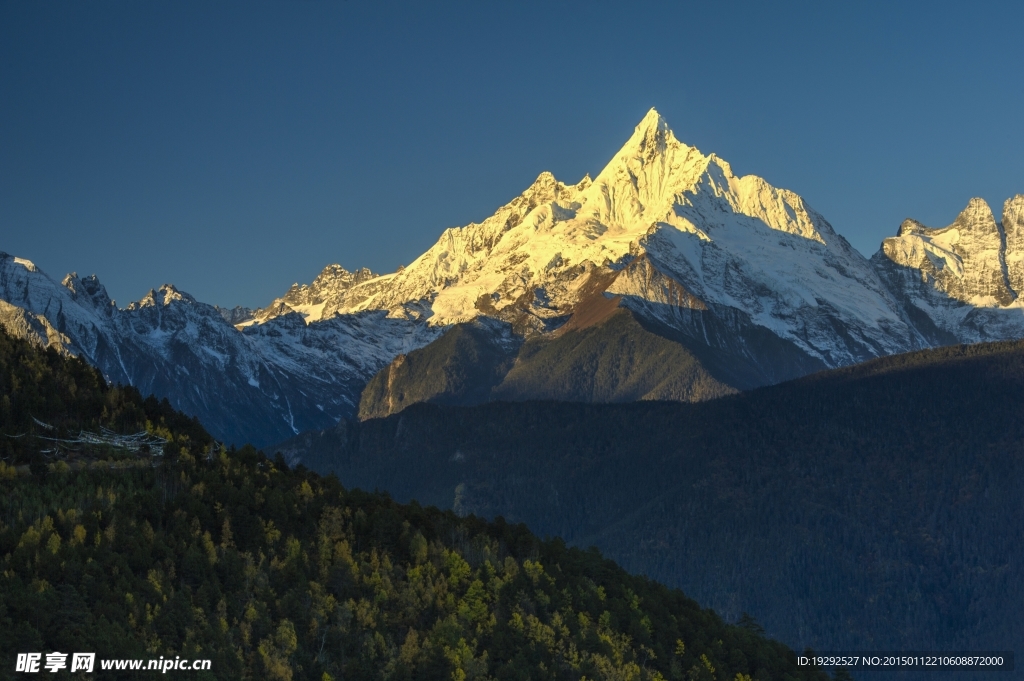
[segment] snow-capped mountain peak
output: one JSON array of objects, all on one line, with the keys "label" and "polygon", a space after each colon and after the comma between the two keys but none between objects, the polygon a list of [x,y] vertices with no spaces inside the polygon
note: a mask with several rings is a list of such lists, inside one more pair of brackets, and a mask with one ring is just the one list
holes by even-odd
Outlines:
[{"label": "snow-capped mountain peak", "polygon": [[714,154],[704,155],[696,148],[680,142],[662,117],[653,108],[636,128],[632,136],[596,178],[583,200],[584,206],[578,214],[605,224],[649,226],[660,221],[706,237],[705,228],[714,228],[717,214],[734,213],[755,218],[768,227],[824,243],[826,235],[832,235],[832,228],[811,210],[798,195],[788,190],[776,188],[754,174],[737,178],[728,162]]},{"label": "snow-capped mountain peak", "polygon": [[615,156],[595,178],[593,183],[582,198],[583,207],[579,214],[582,219],[590,219],[605,225],[623,227],[640,223],[652,223],[667,214],[676,195],[695,184],[707,167],[709,159],[697,150],[678,141],[665,121],[655,110],[651,109]]},{"label": "snow-capped mountain peak", "polygon": [[932,329],[928,334],[932,343],[973,342],[1024,337],[1024,301],[1019,295],[1024,292],[1024,195],[1018,195],[1004,202],[1002,223],[997,222],[988,204],[980,198],[973,198],[949,226],[931,229],[912,219],[903,221],[896,236],[885,239],[871,261],[889,289],[914,318],[927,320]]},{"label": "snow-capped mountain peak", "polygon": [[309,324],[333,316],[341,307],[345,307],[346,293],[359,284],[375,279],[379,276],[365,267],[350,273],[338,264],[330,264],[324,268],[310,285],[294,283],[285,294],[264,308],[256,310],[245,316],[236,314],[234,323],[241,327],[264,322],[282,315],[296,312]]},{"label": "snow-capped mountain peak", "polygon": [[83,278],[73,271],[61,281],[61,285],[69,291],[73,299],[84,305],[86,305],[103,314],[110,315],[116,306],[104,287],[95,274]]},{"label": "snow-capped mountain peak", "polygon": [[896,236],[883,240],[881,252],[890,261],[898,266],[922,272],[926,278],[931,278],[943,294],[958,301],[981,307],[1004,306],[1014,301],[1016,295],[1003,271],[1004,256],[1001,230],[989,206],[983,199],[973,198],[949,227],[929,228],[912,219],[904,220]]},{"label": "snow-capped mountain peak", "polygon": [[[593,276],[603,281],[637,257],[649,252],[661,272],[709,305],[724,305],[752,315],[752,322],[768,328],[831,365],[918,346],[919,340],[864,258],[833,232],[831,226],[795,193],[774,187],[758,176],[737,177],[728,162],[679,141],[663,117],[654,108],[645,115],[626,142],[591,182],[589,176],[575,184],[564,184],[545,171],[519,195],[482,222],[445,230],[433,247],[400,272],[366,280],[317,299],[316,304],[343,314],[360,310],[387,309],[392,316],[426,317],[432,325],[443,326],[489,315],[515,323],[525,333],[542,333],[556,327],[583,297],[594,294]],[[858,330],[842,348],[827,346],[830,314]],[[297,309],[285,297],[272,315]],[[807,328],[812,316],[822,328],[812,333]],[[609,293],[630,288],[623,282],[609,287]]]},{"label": "snow-capped mountain peak", "polygon": [[151,289],[141,300],[129,304],[127,309],[132,310],[148,307],[161,307],[170,305],[175,302],[193,303],[197,303],[196,299],[188,293],[180,291],[172,284],[164,284],[160,288],[155,290]]}]

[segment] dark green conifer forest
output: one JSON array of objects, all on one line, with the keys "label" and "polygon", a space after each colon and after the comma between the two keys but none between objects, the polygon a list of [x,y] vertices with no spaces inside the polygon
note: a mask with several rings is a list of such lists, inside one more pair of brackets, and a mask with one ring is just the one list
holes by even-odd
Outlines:
[{"label": "dark green conifer forest", "polygon": [[[594,551],[569,548],[560,540],[539,540],[525,526],[461,516],[416,504],[401,505],[382,494],[346,490],[338,480],[268,459],[251,447],[229,450],[216,444],[197,422],[130,388],[110,387],[83,362],[40,350],[0,332],[0,486],[0,678],[14,678],[15,656],[23,652],[96,652],[98,658],[208,657],[210,672],[175,672],[179,677],[233,679],[674,679],[734,681],[781,679],[828,679],[823,671],[797,666],[792,650],[765,638],[750,618],[732,626],[678,591],[626,572]],[[161,439],[163,451],[126,452],[109,444],[75,444],[75,435],[106,430],[127,435],[141,430]],[[97,672],[84,678],[145,678],[154,672]]]}]

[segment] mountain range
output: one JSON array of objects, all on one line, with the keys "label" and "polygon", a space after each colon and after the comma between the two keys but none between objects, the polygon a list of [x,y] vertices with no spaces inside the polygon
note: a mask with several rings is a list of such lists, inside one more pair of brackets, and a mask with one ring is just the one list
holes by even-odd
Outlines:
[{"label": "mountain range", "polygon": [[658,399],[698,401],[888,355],[947,344],[1024,338],[1024,194],[1006,201],[1000,222],[982,200],[974,198],[950,226],[932,230],[910,219],[868,260],[799,196],[751,175],[737,177],[727,162],[682,143],[653,109],[599,175],[566,185],[547,172],[483,222],[445,230],[435,245],[399,272],[382,275],[330,265],[309,285],[294,285],[284,296],[257,310],[211,307],[168,284],[122,309],[113,303],[96,277],[69,275],[59,283],[22,258],[0,254],[0,322],[11,333],[86,359],[114,382],[130,383],[201,419],[215,436],[230,442],[275,443],[305,430],[322,429],[352,415],[385,416],[418,401],[471,404],[493,400],[555,399],[606,402]]}]

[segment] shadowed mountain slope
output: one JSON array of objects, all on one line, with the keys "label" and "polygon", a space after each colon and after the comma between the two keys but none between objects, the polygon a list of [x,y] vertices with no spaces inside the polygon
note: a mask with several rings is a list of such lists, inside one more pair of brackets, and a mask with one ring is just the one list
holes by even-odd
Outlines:
[{"label": "shadowed mountain slope", "polygon": [[[377,418],[398,412],[416,402],[470,405],[495,400],[553,399],[583,402],[624,402],[655,399],[689,401],[708,399],[735,392],[735,388],[714,378],[685,346],[646,330],[628,310],[615,308],[610,315],[585,327],[568,329],[554,337],[538,337],[525,342],[501,343],[489,329],[481,329],[479,324],[459,325],[431,344],[398,358],[373,378],[362,394],[359,418]],[[747,376],[741,387],[761,384]],[[729,377],[744,378],[734,371]]]},{"label": "shadowed mountain slope", "polygon": [[517,401],[541,399],[596,403],[648,400],[701,401],[803,375],[825,368],[822,362],[765,329],[753,325],[735,324],[700,308],[677,314],[677,326],[668,326],[655,315],[645,315],[623,306],[623,298],[597,292],[578,304],[570,318],[556,332],[535,336],[522,343],[508,325],[477,322],[459,325],[425,347],[397,358],[371,380],[360,401],[360,419],[385,417],[418,402],[470,405],[496,400]]},{"label": "shadowed mountain slope", "polygon": [[1024,500],[1019,483],[1024,473],[1024,342],[942,348],[895,356],[699,404],[648,403],[589,405],[546,402],[494,403],[466,409],[419,404],[386,419],[342,423],[334,429],[298,436],[278,449],[321,470],[334,470],[346,485],[385,489],[399,499],[413,499],[484,516],[502,515],[583,546],[594,544],[627,567],[678,586],[731,617],[750,611],[770,632],[797,647],[881,649],[1021,649],[1024,639],[1019,613],[1024,609],[1019,539],[1024,533]]}]

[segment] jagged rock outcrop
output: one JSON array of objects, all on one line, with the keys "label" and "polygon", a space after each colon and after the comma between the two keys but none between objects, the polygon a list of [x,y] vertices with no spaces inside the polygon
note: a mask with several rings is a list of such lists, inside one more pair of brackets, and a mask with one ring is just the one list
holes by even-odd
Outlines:
[{"label": "jagged rock outcrop", "polygon": [[328,318],[340,311],[355,307],[369,295],[364,289],[352,295],[350,293],[354,287],[379,277],[366,268],[362,268],[354,272],[349,272],[336,263],[328,266],[308,285],[295,283],[282,297],[277,299],[267,307],[253,311],[250,316],[238,323],[264,322],[275,317],[297,311],[308,323]]},{"label": "jagged rock outcrop", "polygon": [[872,258],[872,265],[922,333],[932,345],[1024,338],[1024,302],[1019,298],[1024,291],[1024,237],[1021,233],[1024,195],[1018,195],[1005,203],[1002,222],[997,222],[987,202],[975,197],[948,227],[932,229],[910,219],[904,221],[895,237],[885,239],[880,249]]},{"label": "jagged rock outcrop", "polygon": [[243,306],[236,306],[232,308],[222,308],[218,306],[214,306],[216,310],[220,313],[224,320],[233,326],[238,326],[253,319],[253,310]]}]

